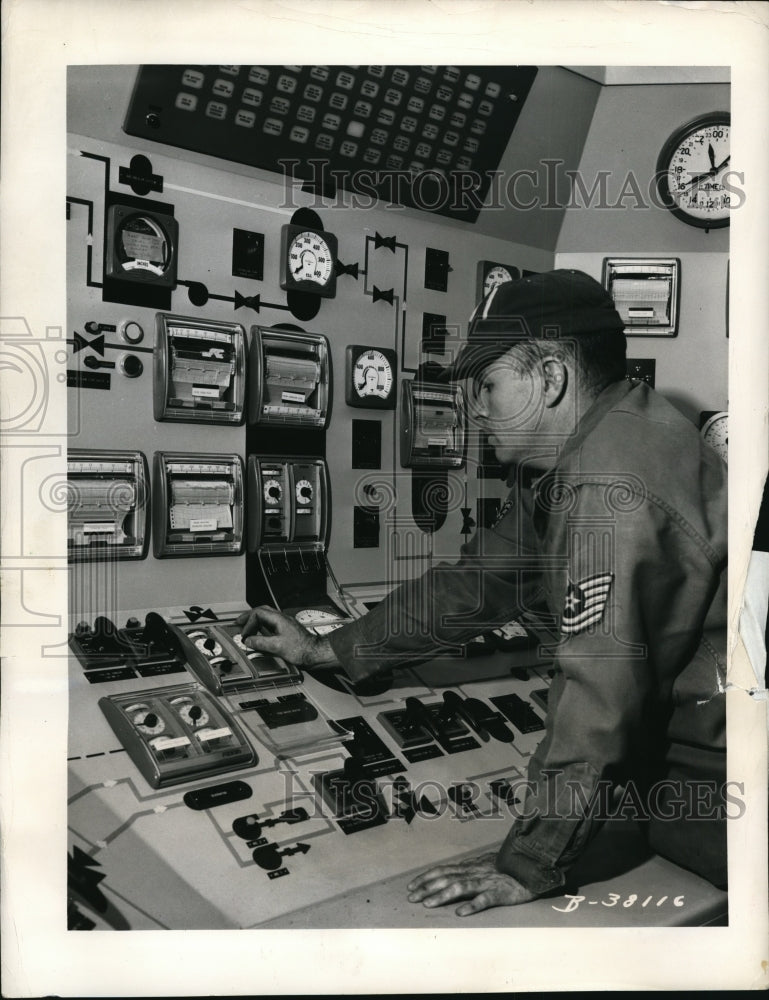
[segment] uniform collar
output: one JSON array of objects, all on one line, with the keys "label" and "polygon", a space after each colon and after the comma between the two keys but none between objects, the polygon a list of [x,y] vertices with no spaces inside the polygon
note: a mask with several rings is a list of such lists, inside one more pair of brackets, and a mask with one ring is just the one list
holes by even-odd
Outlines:
[{"label": "uniform collar", "polygon": [[632,383],[627,380],[622,380],[611,384],[602,391],[588,408],[578,423],[574,433],[562,450],[553,468],[546,471],[528,466],[511,465],[506,480],[507,487],[533,488],[546,476],[556,473],[566,457],[579,449],[584,441],[609,411],[619,403],[633,388]]}]

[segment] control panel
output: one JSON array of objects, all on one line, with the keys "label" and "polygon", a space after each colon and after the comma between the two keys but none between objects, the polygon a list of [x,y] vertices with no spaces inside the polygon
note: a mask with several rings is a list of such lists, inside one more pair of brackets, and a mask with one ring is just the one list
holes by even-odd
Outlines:
[{"label": "control panel", "polygon": [[[340,668],[300,671],[245,647],[235,620],[245,608],[215,605],[205,609],[205,618],[190,622],[188,609],[135,610],[123,625],[102,617],[73,625],[70,666],[70,856],[103,876],[98,888],[132,929],[256,926],[327,897],[330,878],[338,892],[371,882],[372,863],[378,878],[443,858],[500,842],[511,820],[507,804],[520,793],[527,761],[541,735],[542,717],[531,701],[532,693],[550,685],[547,667],[532,648],[523,653],[524,682],[510,675],[510,662],[497,652],[488,655],[486,669],[458,659],[450,687],[436,684],[433,671],[415,666],[356,686]],[[70,896],[82,918],[104,920],[86,881],[70,874]],[[520,727],[522,718],[494,700],[517,693],[539,724]]]},{"label": "control panel", "polygon": [[[297,671],[244,647],[237,624],[243,606],[216,606],[133,611],[123,624],[102,617],[73,624],[70,659],[68,928],[72,929],[179,929],[457,925],[452,906],[433,911],[406,902],[408,875],[444,861],[497,849],[524,803],[528,762],[543,734],[552,670],[536,644],[419,664],[354,685],[340,668]],[[579,926],[599,912],[603,924],[703,923],[725,914],[725,896],[691,874],[648,855],[638,843],[620,839],[622,867],[618,868],[610,839],[602,841],[563,893],[511,910],[491,910],[477,917],[476,926]],[[588,908],[592,898],[631,900],[608,913]],[[588,901],[574,914],[575,893]]]}]

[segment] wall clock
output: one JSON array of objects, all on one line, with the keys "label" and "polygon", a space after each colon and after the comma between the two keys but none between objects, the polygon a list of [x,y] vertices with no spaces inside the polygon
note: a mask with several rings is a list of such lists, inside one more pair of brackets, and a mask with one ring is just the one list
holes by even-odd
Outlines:
[{"label": "wall clock", "polygon": [[477,272],[476,303],[487,296],[494,287],[511,280],[515,280],[521,277],[520,269],[512,265],[499,263],[492,261],[482,260],[478,262]]},{"label": "wall clock", "polygon": [[730,160],[730,114],[726,112],[713,112],[696,118],[675,131],[666,142],[659,155],[657,165],[657,187],[662,203],[679,219],[689,225],[707,230],[729,226],[730,196],[731,192],[726,182]]},{"label": "wall clock", "polygon": [[717,452],[724,461],[728,461],[728,412],[720,411],[704,418],[700,433],[704,441]]},{"label": "wall clock", "polygon": [[349,406],[365,408],[392,409],[396,406],[397,374],[397,356],[395,351],[384,348],[349,345],[346,350],[345,400]]},{"label": "wall clock", "polygon": [[336,265],[338,250],[338,240],[332,233],[309,226],[286,224],[281,229],[280,287],[285,290],[307,292],[318,296],[330,298],[335,296],[336,288]]}]

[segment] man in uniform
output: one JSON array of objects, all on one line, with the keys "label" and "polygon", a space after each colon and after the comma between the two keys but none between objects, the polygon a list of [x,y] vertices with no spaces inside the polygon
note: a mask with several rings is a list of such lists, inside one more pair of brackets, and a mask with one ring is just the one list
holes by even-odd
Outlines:
[{"label": "man in uniform", "polygon": [[402,584],[364,617],[319,639],[273,609],[259,607],[240,620],[247,645],[301,666],[341,665],[353,682],[433,654],[523,614],[542,613],[560,635],[553,651],[555,673],[549,693],[546,734],[530,762],[526,805],[498,851],[459,864],[436,866],[409,883],[409,900],[431,906],[458,901],[462,916],[493,906],[521,903],[562,888],[567,872],[600,826],[595,805],[604,791],[628,792],[648,807],[647,837],[653,849],[721,886],[726,883],[726,844],[721,793],[725,782],[726,467],[688,420],[644,383],[626,382],[624,325],[604,287],[580,271],[558,270],[499,285],[478,307],[450,376],[472,379],[471,415],[486,433],[500,463],[509,469],[510,493],[494,526],[478,530],[454,565],[438,564],[419,579]]}]

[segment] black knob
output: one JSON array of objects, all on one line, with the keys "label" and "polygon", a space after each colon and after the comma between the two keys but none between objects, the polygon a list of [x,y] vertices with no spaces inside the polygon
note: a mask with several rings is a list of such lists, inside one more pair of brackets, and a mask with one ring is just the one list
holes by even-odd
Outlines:
[{"label": "black knob", "polygon": [[143,720],[141,724],[151,728],[156,726],[158,722],[158,717],[153,713],[148,713]]},{"label": "black knob", "polygon": [[140,627],[141,625],[140,620],[132,616],[127,619],[126,623],[126,627],[131,629]]},{"label": "black knob", "polygon": [[151,112],[146,115],[145,118],[146,125],[151,128],[156,129],[160,127],[160,117],[155,113]]},{"label": "black knob", "polygon": [[95,334],[99,332],[100,328],[99,324],[95,321],[89,321],[85,323],[85,330],[90,333]]},{"label": "black knob", "polygon": [[129,378],[135,378],[141,375],[143,371],[143,362],[137,355],[127,354],[121,359],[120,366],[124,375]]},{"label": "black knob", "polygon": [[233,823],[233,831],[239,837],[243,839],[250,840],[258,838],[261,832],[261,825],[256,814],[251,814],[246,816],[237,818]]},{"label": "black knob", "polygon": [[201,718],[202,714],[202,709],[197,705],[193,705],[190,709],[189,714],[191,721],[195,722]]},{"label": "black knob", "polygon": [[75,630],[75,635],[79,637],[90,634],[91,630],[90,626],[86,621],[81,621],[76,625]]}]

